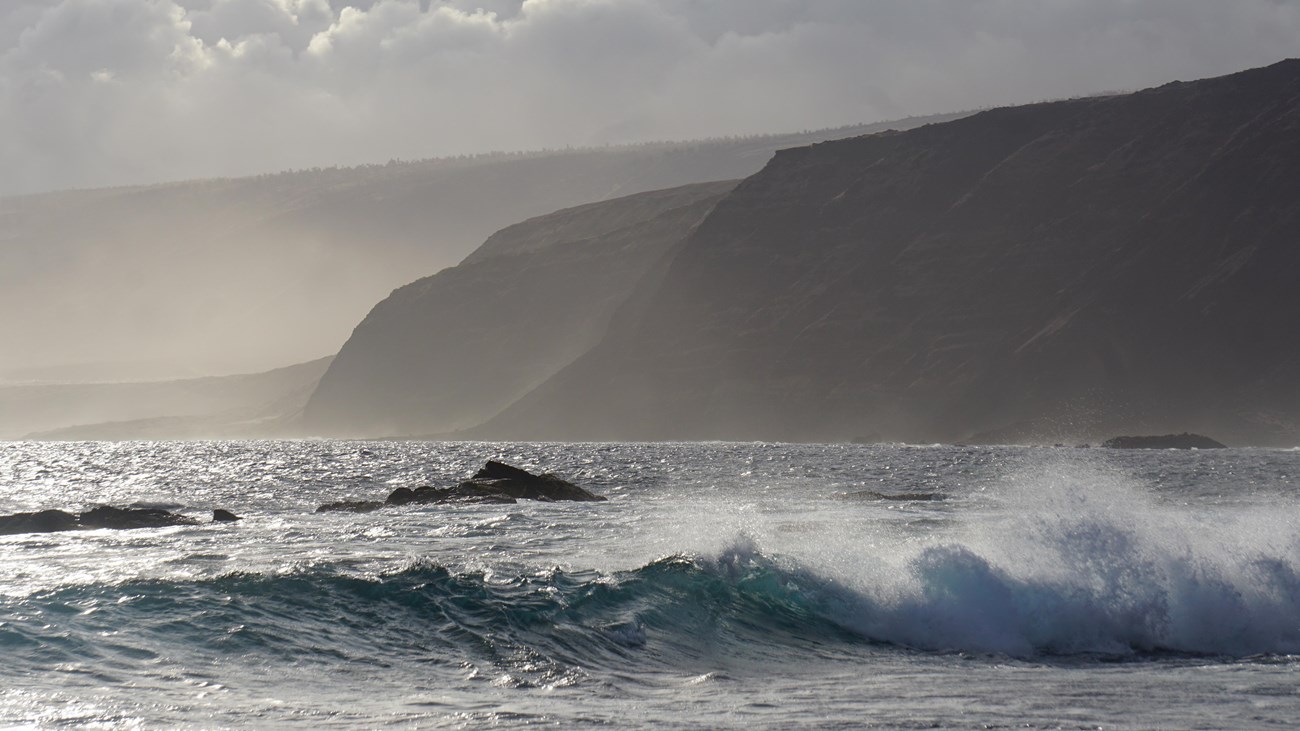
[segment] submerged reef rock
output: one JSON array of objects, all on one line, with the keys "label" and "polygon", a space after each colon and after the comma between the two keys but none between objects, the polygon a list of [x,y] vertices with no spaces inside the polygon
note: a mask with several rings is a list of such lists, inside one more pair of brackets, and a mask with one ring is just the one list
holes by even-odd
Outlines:
[{"label": "submerged reef rock", "polygon": [[334,512],[347,512],[364,513],[371,512],[385,506],[385,503],[381,501],[367,500],[344,500],[320,505],[316,510],[315,513]]},{"label": "submerged reef rock", "polygon": [[199,521],[189,517],[154,508],[118,508],[110,506],[100,506],[86,512],[81,513],[79,517],[81,526],[87,528],[129,529],[181,525],[197,525]]},{"label": "submerged reef rock", "polygon": [[517,502],[513,497],[470,489],[463,489],[459,486],[451,488],[438,488],[426,485],[413,490],[409,488],[398,488],[391,493],[385,501],[387,505],[402,505],[414,503],[420,504],[445,502],[453,500],[463,502],[513,503]]},{"label": "submerged reef rock", "polygon": [[946,495],[936,492],[883,493],[869,490],[840,493],[839,497],[843,499],[851,499],[881,501],[916,502],[924,502],[941,501],[946,499]]},{"label": "submerged reef rock", "polygon": [[[78,514],[58,510],[46,510],[33,513],[22,513],[0,516],[0,535],[59,532],[80,529],[130,529],[175,526],[180,525],[198,525],[199,521],[190,517],[155,508],[120,508],[109,506],[100,506]],[[224,513],[232,515],[226,511],[214,511]]]},{"label": "submerged reef rock", "polygon": [[470,478],[452,487],[441,488],[429,485],[414,488],[400,487],[392,491],[383,502],[358,500],[352,501],[340,501],[319,506],[315,512],[369,512],[383,507],[413,504],[458,503],[514,503],[521,499],[543,501],[603,501],[607,499],[552,474],[535,475],[519,468],[495,461],[489,461]]},{"label": "submerged reef rock", "polygon": [[46,510],[33,513],[19,513],[10,515],[0,516],[0,535],[8,535],[24,533],[42,533],[72,530],[80,527],[76,515],[59,510]]},{"label": "submerged reef rock", "polygon": [[1118,436],[1107,440],[1101,445],[1106,448],[1121,449],[1217,449],[1226,448],[1226,445],[1206,436],[1184,432],[1180,434],[1153,436]]}]

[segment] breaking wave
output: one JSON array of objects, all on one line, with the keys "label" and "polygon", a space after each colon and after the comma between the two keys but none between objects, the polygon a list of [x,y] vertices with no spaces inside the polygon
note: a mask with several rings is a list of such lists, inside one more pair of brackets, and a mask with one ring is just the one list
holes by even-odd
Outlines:
[{"label": "breaking wave", "polygon": [[1101,654],[1135,657],[1172,652],[1234,656],[1300,653],[1300,579],[1295,552],[1226,563],[1191,552],[1153,552],[1141,534],[1084,516],[1051,540],[1030,542],[1041,552],[1014,563],[982,553],[977,545],[950,541],[921,546],[905,558],[888,560],[854,580],[827,576],[794,561],[767,555],[742,536],[715,557],[670,556],[629,572],[551,571],[503,577],[488,572],[460,573],[422,562],[383,575],[356,575],[330,565],[274,575],[236,573],[205,580],[135,580],[115,584],[71,586],[4,601],[0,648],[35,671],[86,662],[105,668],[170,656],[218,661],[240,656],[301,663],[387,664],[411,661],[481,672],[525,686],[575,682],[590,673],[626,667],[629,662],[665,670],[688,670],[723,657],[760,664],[796,655],[894,651],[967,651],[1031,657]]}]

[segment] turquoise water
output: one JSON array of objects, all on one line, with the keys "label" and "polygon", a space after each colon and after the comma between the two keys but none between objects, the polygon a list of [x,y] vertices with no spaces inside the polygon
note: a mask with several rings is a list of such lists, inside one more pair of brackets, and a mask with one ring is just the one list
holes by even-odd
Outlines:
[{"label": "turquoise water", "polygon": [[[1300,451],[1165,452],[1011,448],[739,444],[516,444],[309,441],[305,442],[0,443],[0,513],[109,504],[157,506],[197,516],[220,506],[245,516],[238,524],[0,537],[0,726],[163,728],[575,727],[972,727],[1235,728],[1289,725],[1300,709],[1300,531],[1295,510]],[[490,458],[556,473],[610,498],[609,502],[407,506],[368,514],[314,513],[318,503],[382,497],[396,487],[455,483]]]}]

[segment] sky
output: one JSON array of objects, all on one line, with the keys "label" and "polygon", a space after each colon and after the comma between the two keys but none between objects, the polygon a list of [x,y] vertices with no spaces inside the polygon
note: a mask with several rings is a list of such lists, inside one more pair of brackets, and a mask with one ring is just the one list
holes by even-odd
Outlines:
[{"label": "sky", "polygon": [[0,194],[238,175],[470,153],[793,131],[1127,89],[1223,74],[1300,55],[1300,0],[2,0],[0,15]]}]

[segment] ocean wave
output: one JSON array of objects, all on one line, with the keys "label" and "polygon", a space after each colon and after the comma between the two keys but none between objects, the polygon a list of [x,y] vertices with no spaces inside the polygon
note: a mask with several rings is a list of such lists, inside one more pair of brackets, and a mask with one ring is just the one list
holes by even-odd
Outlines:
[{"label": "ocean wave", "polygon": [[844,620],[863,634],[886,641],[919,648],[986,652],[1021,657],[1090,654],[1137,656],[1176,653],[1241,657],[1263,654],[1295,654],[1300,652],[1300,581],[1293,563],[1265,557],[1243,567],[1242,573],[1230,575],[1191,557],[1154,562],[1139,556],[1107,566],[1087,565],[1089,558],[1081,557],[1075,573],[1020,576],[966,546],[950,544],[927,547],[911,562],[912,580],[895,589],[890,597],[863,598],[860,610]]},{"label": "ocean wave", "polygon": [[4,601],[0,648],[21,653],[34,671],[83,662],[109,668],[116,659],[193,655],[192,660],[228,660],[233,656],[254,656],[275,662],[384,664],[414,660],[475,668],[503,682],[527,685],[571,682],[582,668],[623,668],[631,661],[669,669],[723,655],[763,659],[798,646],[810,650],[827,641],[852,642],[857,637],[829,620],[791,579],[756,554],[743,562],[737,558],[704,560],[674,555],[633,571],[612,574],[555,570],[504,577],[488,572],[459,573],[425,562],[383,575],[357,575],[329,565],[279,574],[236,573],[204,580],[135,580],[118,583],[76,585]]},{"label": "ocean wave", "polygon": [[873,585],[833,579],[790,560],[767,555],[743,536],[713,557],[672,555],[634,570],[609,574],[555,569],[505,577],[489,572],[456,573],[432,563],[416,563],[391,573],[364,576],[331,565],[275,574],[234,573],[204,580],[144,580],[71,586],[5,601],[0,647],[39,670],[83,662],[104,669],[179,654],[217,661],[244,655],[277,662],[374,665],[417,661],[490,675],[497,683],[550,686],[580,681],[588,671],[615,670],[635,661],[640,667],[705,672],[719,662],[761,664],[795,655],[878,651],[889,646],[914,650],[984,652],[1021,657],[1102,654],[1140,657],[1172,652],[1234,656],[1300,653],[1300,581],[1293,558],[1261,556],[1231,575],[1191,555],[1154,561],[1121,531],[1094,525],[1090,552],[1075,552],[1073,572],[1019,573],[965,544],[943,543],[921,547],[894,572],[876,573]]}]

